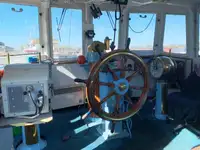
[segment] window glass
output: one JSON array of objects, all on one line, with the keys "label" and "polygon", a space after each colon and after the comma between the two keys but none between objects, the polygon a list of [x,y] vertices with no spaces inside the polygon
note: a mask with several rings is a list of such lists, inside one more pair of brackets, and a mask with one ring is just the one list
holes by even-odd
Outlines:
[{"label": "window glass", "polygon": [[38,8],[33,6],[29,6],[17,5],[3,3],[1,4],[0,5],[0,64],[6,64],[8,63],[6,57],[1,56],[3,55],[7,55],[8,52],[11,56],[10,59],[10,63],[28,63],[28,57],[30,57],[31,56],[18,55],[21,54],[37,52],[40,52],[39,35],[38,13]]},{"label": "window glass", "polygon": [[145,50],[153,50],[155,30],[156,24],[156,14],[144,13],[146,14],[140,13],[132,13],[131,15],[130,13],[129,30],[129,37],[131,38],[130,49],[133,50],[140,50],[138,51]]},{"label": "window glass", "polygon": [[167,52],[171,51],[171,53],[186,54],[186,16],[184,15],[166,15],[165,31],[164,34],[164,43],[163,49],[164,47],[164,52]]},{"label": "window glass", "polygon": [[81,10],[73,9],[53,8],[52,9],[52,19],[53,45],[53,49],[54,59],[60,59],[58,60],[69,59],[73,59],[77,57],[78,55],[82,54],[82,12]]},{"label": "window glass", "polygon": [[[107,36],[108,37],[111,39],[110,43],[113,42],[114,38],[114,29],[115,25],[114,27],[115,21],[115,12],[110,12],[102,11],[102,15],[99,19],[95,19],[93,20],[94,26],[94,30],[96,35],[95,36],[93,40],[93,41],[97,41],[104,42],[104,40]],[[117,49],[118,46],[118,43],[119,21],[117,21],[116,26],[115,45]],[[119,17],[119,13],[117,13],[117,17]]]}]

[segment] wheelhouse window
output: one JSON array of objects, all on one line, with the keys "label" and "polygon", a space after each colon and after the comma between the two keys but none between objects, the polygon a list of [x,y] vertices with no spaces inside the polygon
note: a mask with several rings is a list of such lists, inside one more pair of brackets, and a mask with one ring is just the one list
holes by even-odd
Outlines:
[{"label": "wheelhouse window", "polygon": [[5,55],[10,54],[10,63],[28,63],[28,57],[30,57],[30,55],[18,55],[20,54],[24,54],[36,52],[40,52],[39,35],[38,11],[38,8],[33,6],[14,5],[14,4],[1,3],[0,6],[0,64],[6,64],[8,63],[6,57],[2,55]]},{"label": "wheelhouse window", "polygon": [[163,49],[164,47],[164,52],[168,52],[167,53],[171,51],[171,53],[184,54],[188,53],[187,52],[186,47],[186,16],[184,15],[175,15],[169,14],[167,15],[166,16],[165,30],[164,35],[164,43]]},{"label": "wheelhouse window", "polygon": [[156,14],[151,13],[132,13],[131,15],[130,13],[129,30],[129,36],[131,39],[130,48],[131,50],[144,51],[151,51],[153,50],[154,40],[155,31],[156,23]]},{"label": "wheelhouse window", "polygon": [[82,10],[74,9],[53,8],[52,8],[51,10],[52,14],[52,21],[53,49],[54,59],[59,60],[73,59],[82,54]]},{"label": "wheelhouse window", "polygon": [[[106,37],[110,37],[108,38],[111,39],[110,43],[114,41],[114,36],[115,36],[115,45],[117,49],[118,45],[118,37],[119,25],[119,21],[116,22],[116,26],[115,25],[115,12],[102,11],[102,16],[99,17],[101,18],[95,19],[93,21],[94,25],[95,37],[94,36],[93,41],[97,41],[104,42],[104,40]],[[116,31],[115,35],[114,35],[114,31],[115,27],[116,27]],[[119,15],[119,13],[117,13],[117,18]]]}]

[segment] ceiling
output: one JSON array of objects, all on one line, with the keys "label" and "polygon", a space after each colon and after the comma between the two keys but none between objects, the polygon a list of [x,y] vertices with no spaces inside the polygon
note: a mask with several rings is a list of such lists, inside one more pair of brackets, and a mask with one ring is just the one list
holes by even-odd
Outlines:
[{"label": "ceiling", "polygon": [[[184,5],[193,5],[200,4],[200,0],[129,0],[129,5],[141,5],[155,3],[165,3],[173,5],[173,4]],[[102,3],[108,0],[50,0],[53,1],[55,3],[61,3],[59,4],[64,3],[92,3],[90,2],[98,3]],[[0,2],[11,3],[22,4],[39,5],[42,0],[0,0]],[[46,1],[48,0],[44,0],[42,1]]]}]

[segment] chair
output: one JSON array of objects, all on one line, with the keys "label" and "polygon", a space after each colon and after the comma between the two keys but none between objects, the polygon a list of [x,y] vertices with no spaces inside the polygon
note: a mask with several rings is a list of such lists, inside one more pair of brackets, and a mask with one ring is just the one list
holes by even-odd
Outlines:
[{"label": "chair", "polygon": [[175,132],[179,132],[182,129],[191,126],[195,125],[200,122],[200,77],[198,76],[197,76],[196,72],[192,72],[187,79],[184,80],[180,82],[181,91],[180,92],[176,92],[169,94],[167,98],[168,104],[168,116],[174,120],[179,123],[179,126],[174,129]]}]

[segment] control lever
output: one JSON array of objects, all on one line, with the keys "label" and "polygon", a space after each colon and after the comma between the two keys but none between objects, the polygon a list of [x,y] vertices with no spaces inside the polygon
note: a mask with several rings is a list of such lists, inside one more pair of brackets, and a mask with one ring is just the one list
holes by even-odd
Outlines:
[{"label": "control lever", "polygon": [[111,133],[114,133],[115,129],[116,122],[112,122]]},{"label": "control lever", "polygon": [[110,49],[113,51],[115,48],[115,43],[113,41],[110,46]]},{"label": "control lever", "polygon": [[128,47],[130,47],[131,39],[129,38],[128,37],[127,42],[126,49],[129,50],[131,49]]},{"label": "control lever", "polygon": [[92,111],[91,107],[88,112],[84,114],[81,118],[82,118],[82,120],[86,119],[91,113]]},{"label": "control lever", "polygon": [[80,83],[84,83],[87,84],[87,80],[77,78],[73,80],[75,81],[74,82]]}]

